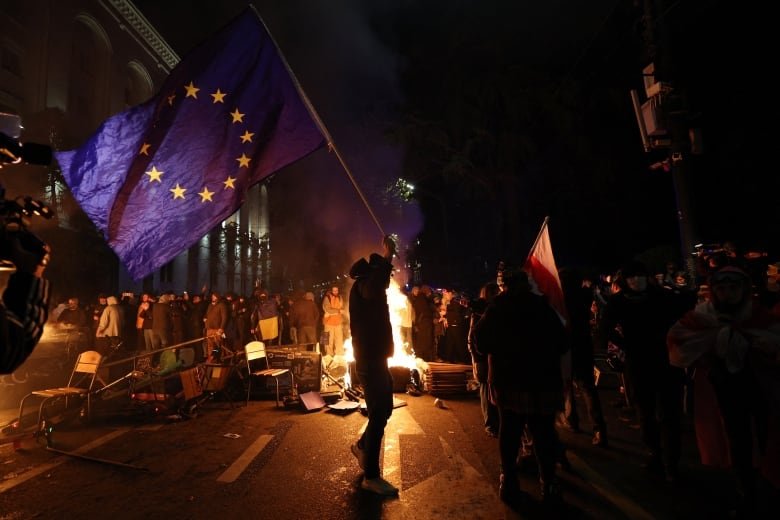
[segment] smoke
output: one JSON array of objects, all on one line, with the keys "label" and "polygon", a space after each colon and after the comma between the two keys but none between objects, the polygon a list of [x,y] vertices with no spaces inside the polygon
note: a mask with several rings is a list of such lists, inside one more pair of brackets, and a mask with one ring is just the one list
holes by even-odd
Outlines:
[{"label": "smoke", "polygon": [[[271,256],[274,272],[303,285],[330,280],[337,274],[346,273],[355,259],[378,249],[383,233],[397,233],[403,246],[414,240],[422,225],[422,216],[416,204],[401,201],[385,190],[402,174],[403,150],[388,139],[388,131],[397,120],[402,99],[399,84],[399,56],[376,35],[393,3],[385,0],[368,2],[353,0],[333,2],[284,1],[263,0],[252,2],[283,54],[330,135],[351,174],[351,179],[334,154],[321,150],[278,173],[268,182],[271,217]],[[162,3],[145,0],[136,0],[136,5],[181,56],[242,11],[249,2],[236,0],[201,4],[195,11],[187,1],[173,0]]]},{"label": "smoke", "polygon": [[346,166],[341,165],[335,153],[319,152],[278,174],[270,184],[272,216],[272,249],[274,262],[283,262],[292,278],[311,276],[314,282],[322,282],[333,275],[346,273],[356,259],[378,250],[383,233],[395,233],[400,236],[402,245],[412,242],[422,226],[422,216],[416,204],[402,201],[387,190],[402,175],[403,150],[387,139],[388,130],[396,123],[402,98],[398,80],[399,57],[381,42],[373,28],[373,22],[385,12],[381,2],[285,2],[283,6],[276,2],[260,3],[257,8],[328,131]]}]

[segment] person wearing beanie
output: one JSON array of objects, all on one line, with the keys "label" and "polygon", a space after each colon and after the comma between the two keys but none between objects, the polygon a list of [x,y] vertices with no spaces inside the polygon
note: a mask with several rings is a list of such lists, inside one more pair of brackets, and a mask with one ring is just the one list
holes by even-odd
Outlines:
[{"label": "person wearing beanie", "polygon": [[291,331],[295,330],[295,343],[308,345],[317,343],[317,328],[320,316],[320,312],[318,307],[314,301],[314,294],[311,292],[306,292],[302,298],[297,298],[294,302],[290,314],[290,325]]}]

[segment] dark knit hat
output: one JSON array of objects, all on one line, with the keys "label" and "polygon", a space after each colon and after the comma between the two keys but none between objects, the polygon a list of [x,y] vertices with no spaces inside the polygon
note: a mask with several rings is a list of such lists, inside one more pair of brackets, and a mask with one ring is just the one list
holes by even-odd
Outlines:
[{"label": "dark knit hat", "polygon": [[370,268],[369,263],[363,258],[361,258],[353,264],[349,272],[349,276],[353,279],[366,276],[369,272]]}]

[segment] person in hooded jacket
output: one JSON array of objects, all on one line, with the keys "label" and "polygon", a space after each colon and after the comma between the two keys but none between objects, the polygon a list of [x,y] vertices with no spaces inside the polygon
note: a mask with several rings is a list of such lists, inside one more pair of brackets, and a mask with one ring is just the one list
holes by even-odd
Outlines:
[{"label": "person in hooded jacket", "polygon": [[383,496],[394,496],[398,494],[398,489],[381,477],[379,463],[381,445],[385,427],[393,409],[393,384],[387,361],[395,352],[386,291],[392,271],[392,259],[395,253],[395,244],[389,236],[383,239],[383,254],[372,253],[368,261],[362,258],[353,264],[349,274],[354,281],[349,297],[350,325],[357,376],[362,386],[368,413],[368,422],[363,434],[351,448],[365,474],[361,482],[361,489]]},{"label": "person in hooded jacket", "polygon": [[108,296],[106,300],[107,304],[101,314],[96,331],[96,338],[95,347],[104,355],[108,353],[112,347],[116,345],[120,340],[121,332],[123,328],[122,314],[119,307],[117,298],[113,296]]}]

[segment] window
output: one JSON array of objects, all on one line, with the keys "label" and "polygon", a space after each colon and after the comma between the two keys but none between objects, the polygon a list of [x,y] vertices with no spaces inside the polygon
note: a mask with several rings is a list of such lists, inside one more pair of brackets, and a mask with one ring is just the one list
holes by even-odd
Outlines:
[{"label": "window", "polygon": [[125,87],[125,104],[128,108],[142,103],[148,100],[152,95],[152,81],[149,74],[143,65],[135,61],[128,63]]}]

